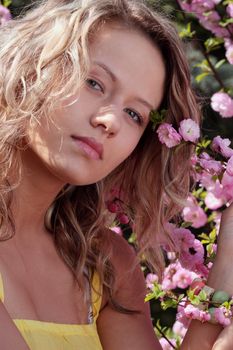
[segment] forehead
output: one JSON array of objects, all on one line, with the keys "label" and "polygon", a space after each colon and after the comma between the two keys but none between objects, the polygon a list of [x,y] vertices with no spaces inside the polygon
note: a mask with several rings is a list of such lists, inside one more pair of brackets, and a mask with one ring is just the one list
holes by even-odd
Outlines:
[{"label": "forehead", "polygon": [[165,66],[162,55],[158,47],[140,30],[132,28],[132,29],[118,23],[104,24],[97,32],[90,44],[90,60],[92,64],[95,61],[101,62],[109,68],[117,78],[118,82],[124,87],[127,87],[133,89],[135,93],[139,93],[151,101],[156,108],[162,100],[165,77]]}]

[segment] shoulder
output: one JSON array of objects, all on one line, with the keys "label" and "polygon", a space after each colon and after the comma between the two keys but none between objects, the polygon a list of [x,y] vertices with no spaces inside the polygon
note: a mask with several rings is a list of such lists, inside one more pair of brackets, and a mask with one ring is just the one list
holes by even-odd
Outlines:
[{"label": "shoulder", "polygon": [[105,236],[109,245],[110,245],[110,253],[112,262],[116,268],[121,268],[123,264],[128,264],[126,263],[130,261],[133,260],[136,262],[136,254],[134,248],[129,244],[125,238],[109,229],[106,229]]},{"label": "shoulder", "polygon": [[107,229],[105,233],[105,235],[108,247],[108,251],[111,262],[113,264],[116,274],[123,275],[128,272],[134,270],[136,266],[139,266],[139,262],[134,249],[133,246],[130,245],[125,238],[118,234],[117,234],[109,229]]},{"label": "shoulder", "polygon": [[143,301],[146,294],[146,290],[145,279],[142,271],[140,265],[139,261],[133,248],[123,237],[110,230],[106,230],[105,234],[107,241],[110,246],[110,260],[113,265],[115,273],[115,281],[114,296],[118,302],[127,305],[125,307],[134,308],[135,304],[130,305],[132,300],[136,301],[136,299]]},{"label": "shoulder", "polygon": [[108,350],[129,349],[139,350],[144,349],[150,350],[161,349],[154,332],[150,317],[149,304],[144,301],[146,293],[145,280],[134,251],[123,237],[119,236],[113,232],[106,232],[106,238],[111,244],[112,249],[111,256],[111,260],[114,266],[116,275],[116,288],[113,294],[114,299],[117,303],[126,308],[138,312],[132,313],[126,313],[120,312],[113,308],[108,302],[100,312],[97,321],[97,327],[99,336],[104,349]]}]

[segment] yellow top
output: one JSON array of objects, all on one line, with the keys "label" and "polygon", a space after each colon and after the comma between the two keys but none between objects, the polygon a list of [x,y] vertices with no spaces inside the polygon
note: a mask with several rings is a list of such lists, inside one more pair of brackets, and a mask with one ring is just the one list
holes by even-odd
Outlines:
[{"label": "yellow top", "polygon": [[[65,324],[50,322],[46,322],[34,320],[15,319],[13,320],[31,350],[83,350],[102,350],[102,348],[97,331],[96,322],[99,313],[101,302],[101,298],[96,294],[95,290],[99,290],[99,279],[97,273],[95,273],[93,278],[92,293],[92,300],[94,312],[94,321],[90,324],[82,324],[78,325],[72,324]],[[4,301],[4,291],[2,278],[0,273],[0,300]]]}]

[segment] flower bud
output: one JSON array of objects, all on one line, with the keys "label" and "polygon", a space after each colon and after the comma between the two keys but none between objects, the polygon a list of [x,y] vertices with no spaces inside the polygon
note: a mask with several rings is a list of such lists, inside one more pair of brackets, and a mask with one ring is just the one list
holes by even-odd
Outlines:
[{"label": "flower bud", "polygon": [[190,288],[193,292],[194,290],[194,295],[198,295],[201,290],[202,290],[205,285],[205,282],[201,279],[199,278],[195,278],[197,279],[194,279],[190,286]]},{"label": "flower bud", "polygon": [[227,292],[223,291],[215,291],[211,299],[211,302],[214,303],[222,304],[223,303],[230,300],[231,297]]},{"label": "flower bud", "polygon": [[208,310],[208,311],[210,315],[210,322],[213,324],[218,324],[218,321],[216,320],[215,313],[216,308],[214,307],[210,307]]}]

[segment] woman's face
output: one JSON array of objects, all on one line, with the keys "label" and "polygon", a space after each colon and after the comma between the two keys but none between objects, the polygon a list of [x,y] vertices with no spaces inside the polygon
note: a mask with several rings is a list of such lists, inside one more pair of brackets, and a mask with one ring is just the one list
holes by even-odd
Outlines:
[{"label": "woman's face", "polygon": [[119,25],[108,24],[103,27],[90,45],[90,55],[91,65],[87,80],[76,96],[68,101],[64,108],[57,110],[52,117],[53,121],[41,121],[41,125],[31,126],[29,130],[29,139],[30,145],[27,151],[27,159],[31,159],[30,164],[37,161],[45,170],[65,183],[83,185],[96,182],[103,178],[111,172],[130,155],[139,141],[149,121],[149,114],[152,109],[156,109],[162,100],[165,77],[165,66],[160,52],[141,31],[127,29]]}]

